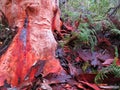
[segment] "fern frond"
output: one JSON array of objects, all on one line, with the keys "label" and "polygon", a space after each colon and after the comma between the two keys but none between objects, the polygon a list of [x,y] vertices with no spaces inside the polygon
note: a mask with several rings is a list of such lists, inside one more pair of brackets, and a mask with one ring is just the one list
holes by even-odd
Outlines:
[{"label": "fern frond", "polygon": [[120,35],[120,30],[115,28],[113,29],[111,29],[111,31],[113,34]]},{"label": "fern frond", "polygon": [[114,64],[112,64],[109,66],[104,68],[96,75],[95,79],[95,83],[99,83],[99,81],[101,81],[108,77],[107,75],[112,74],[117,78],[119,78],[120,76],[120,67]]},{"label": "fern frond", "polygon": [[96,75],[95,79],[95,83],[100,83],[98,82],[105,79],[103,78],[106,78],[108,74],[111,74],[118,78],[120,77],[120,66],[117,66],[116,62],[117,62],[119,54],[118,56],[118,50],[117,46],[113,47],[115,48],[115,58],[113,63],[109,66],[104,68]]},{"label": "fern frond", "polygon": [[88,28],[89,24],[88,23],[84,23],[79,26],[80,33],[78,37],[78,39],[82,42],[87,44],[91,46],[91,48],[95,48],[94,47],[97,43],[97,39],[95,35],[96,35],[96,31],[94,29],[90,29]]}]

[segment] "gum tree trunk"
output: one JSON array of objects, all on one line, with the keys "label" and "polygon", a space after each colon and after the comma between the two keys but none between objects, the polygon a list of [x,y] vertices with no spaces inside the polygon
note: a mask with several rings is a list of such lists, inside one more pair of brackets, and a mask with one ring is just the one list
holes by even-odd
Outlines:
[{"label": "gum tree trunk", "polygon": [[[57,6],[58,1],[56,0],[1,0],[0,3],[0,9],[3,11],[7,18],[11,27],[16,27],[18,28],[18,32],[14,38],[11,44],[7,50],[0,58],[0,86],[3,85],[5,80],[7,80],[8,83],[14,86],[18,85],[24,81],[25,81],[25,78],[31,67],[39,60],[46,60],[46,62],[43,68],[43,75],[45,76],[50,73],[60,73],[62,70],[61,65],[60,67],[59,61],[55,59],[55,51],[57,44],[57,43],[54,38],[52,31],[52,28],[57,29],[59,29],[59,14],[58,4]],[[31,77],[27,78],[30,79],[31,79]]]}]

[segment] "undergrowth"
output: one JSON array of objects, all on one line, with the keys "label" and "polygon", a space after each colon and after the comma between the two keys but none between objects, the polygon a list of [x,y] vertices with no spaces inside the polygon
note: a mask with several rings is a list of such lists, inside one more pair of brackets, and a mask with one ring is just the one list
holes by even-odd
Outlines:
[{"label": "undergrowth", "polygon": [[97,39],[95,35],[96,35],[96,31],[94,29],[90,29],[88,27],[90,26],[87,24],[82,24],[79,26],[80,34],[79,33],[78,38],[81,42],[90,46],[93,51],[94,47],[97,43]]},{"label": "undergrowth", "polygon": [[114,75],[114,77],[119,78],[120,76],[120,67],[114,64],[112,64],[109,66],[104,68],[99,72],[95,78],[95,83],[99,83],[106,78],[108,78],[109,73],[110,74]]},{"label": "undergrowth", "polygon": [[[114,6],[113,2],[118,1],[116,0],[101,0],[103,1],[89,0],[91,1],[86,0],[84,0],[88,2],[86,3],[79,2],[82,0],[78,0],[75,2],[72,0],[70,0],[61,6],[62,14],[62,18],[64,18],[65,22],[68,18],[69,19],[74,22],[72,24],[74,27],[74,23],[76,20],[80,21],[80,24],[78,28],[73,32],[69,35],[66,35],[66,36],[61,44],[62,44],[63,47],[67,41],[71,41],[69,43],[72,47],[72,49],[76,49],[77,50],[83,46],[87,46],[86,45],[91,48],[91,49],[94,53],[94,49],[97,44],[97,34],[101,34],[99,33],[100,31],[102,35],[101,36],[103,35],[103,37],[115,35],[115,36],[120,35],[120,30],[110,21],[106,18],[106,14],[109,8]],[[118,59],[118,50],[115,46],[115,56],[114,61],[111,65],[107,67],[103,67],[102,70],[100,70],[95,78],[95,82],[98,83],[108,77],[109,74],[113,74],[116,77],[120,77],[120,68],[116,63]],[[85,62],[82,68],[85,73],[86,69],[90,66],[89,63],[90,62]],[[71,40],[70,40],[72,36],[73,38],[74,36],[78,38]],[[88,19],[87,23],[86,21],[85,23],[84,19]],[[92,27],[90,26],[94,24],[94,26]],[[81,20],[81,16],[82,18],[84,20]],[[83,7],[81,9],[80,5],[81,6]],[[83,4],[85,7],[82,6]],[[90,16],[85,16],[88,15]]]},{"label": "undergrowth", "polygon": [[118,50],[116,46],[115,49],[115,56],[114,61],[110,66],[102,68],[101,72],[100,70],[99,72],[96,76],[95,79],[95,83],[99,83],[103,81],[101,80],[105,80],[103,79],[110,77],[108,75],[112,74],[113,75],[115,76],[113,77],[119,78],[120,76],[120,66],[116,66],[118,65],[116,64],[118,59]]}]

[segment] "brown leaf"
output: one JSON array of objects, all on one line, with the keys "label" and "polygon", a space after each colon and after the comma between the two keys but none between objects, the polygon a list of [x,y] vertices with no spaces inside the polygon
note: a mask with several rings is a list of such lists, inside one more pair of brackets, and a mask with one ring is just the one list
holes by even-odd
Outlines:
[{"label": "brown leaf", "polygon": [[87,74],[81,74],[75,78],[79,81],[83,81],[91,83],[94,83],[94,79],[96,75],[97,74],[89,74],[85,73]]}]

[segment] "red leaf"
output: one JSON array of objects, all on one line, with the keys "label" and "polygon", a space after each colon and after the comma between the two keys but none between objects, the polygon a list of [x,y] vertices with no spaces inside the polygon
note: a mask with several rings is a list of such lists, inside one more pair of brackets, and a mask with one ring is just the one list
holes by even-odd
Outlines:
[{"label": "red leaf", "polygon": [[84,82],[94,83],[94,79],[96,75],[97,74],[80,74],[80,75],[76,77],[78,81],[86,81]]},{"label": "red leaf", "polygon": [[92,89],[97,90],[101,90],[96,84],[92,84],[87,82],[81,81],[79,82],[85,85],[86,85]]}]

